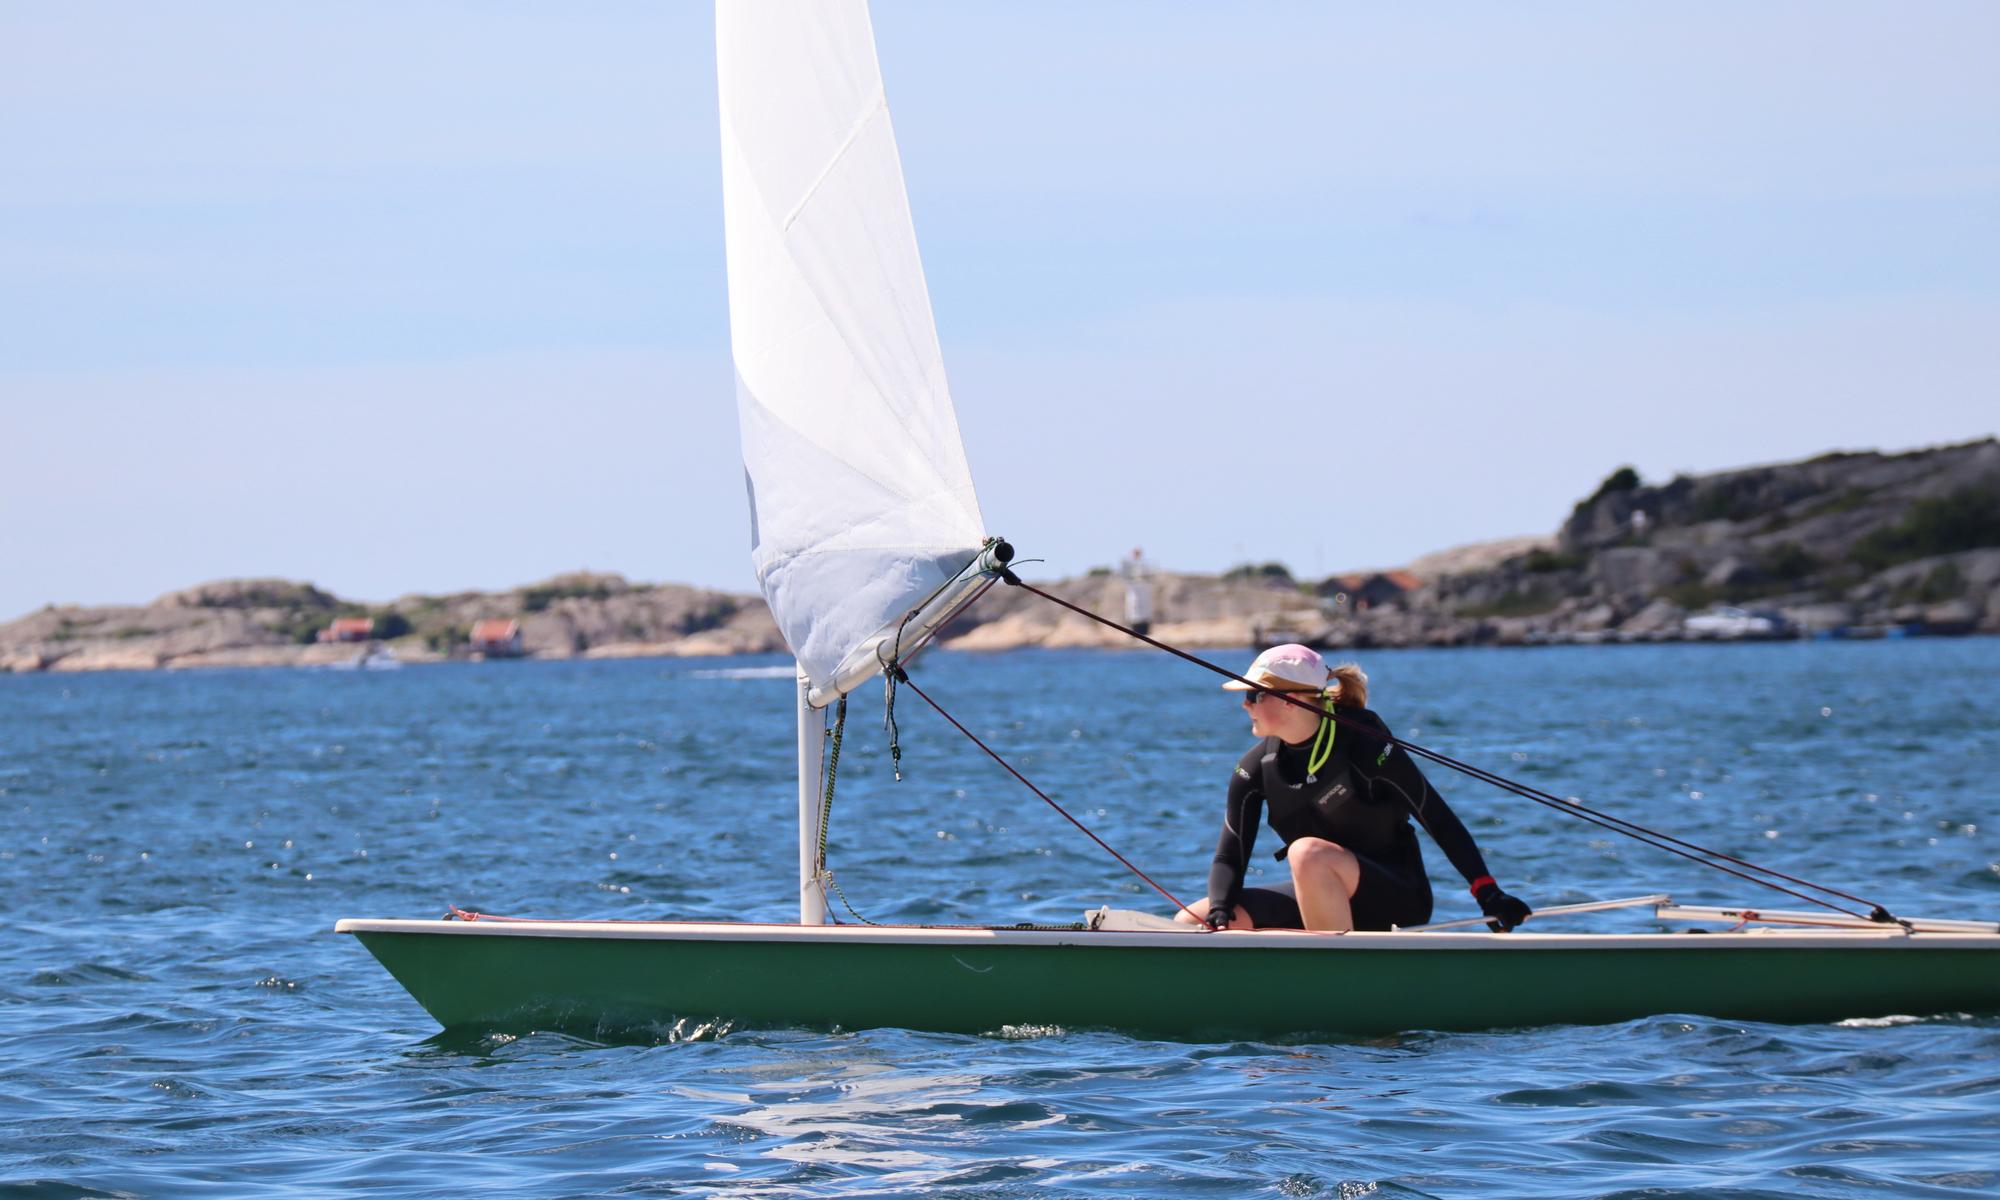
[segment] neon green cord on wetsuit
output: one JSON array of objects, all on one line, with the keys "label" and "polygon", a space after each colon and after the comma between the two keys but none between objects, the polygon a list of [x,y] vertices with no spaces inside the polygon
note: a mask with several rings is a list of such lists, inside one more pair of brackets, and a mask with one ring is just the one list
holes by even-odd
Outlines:
[{"label": "neon green cord on wetsuit", "polygon": [[1322,716],[1314,741],[1307,769],[1309,775],[1315,775],[1331,756],[1338,730],[1337,724],[1331,717],[1334,706],[1332,697],[1322,690],[1323,709],[1326,715]]}]

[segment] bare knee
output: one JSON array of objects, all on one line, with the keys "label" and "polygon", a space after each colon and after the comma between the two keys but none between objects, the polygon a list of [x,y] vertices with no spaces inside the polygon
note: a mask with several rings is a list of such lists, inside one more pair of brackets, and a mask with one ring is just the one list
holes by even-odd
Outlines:
[{"label": "bare knee", "polygon": [[1308,837],[1291,843],[1286,854],[1296,882],[1303,875],[1330,874],[1339,879],[1351,896],[1359,881],[1359,861],[1353,853],[1341,845],[1325,839]]},{"label": "bare knee", "polygon": [[1356,862],[1353,853],[1337,843],[1322,838],[1306,837],[1291,843],[1287,850],[1287,860],[1296,865],[1303,865],[1319,869],[1338,868],[1342,865]]}]

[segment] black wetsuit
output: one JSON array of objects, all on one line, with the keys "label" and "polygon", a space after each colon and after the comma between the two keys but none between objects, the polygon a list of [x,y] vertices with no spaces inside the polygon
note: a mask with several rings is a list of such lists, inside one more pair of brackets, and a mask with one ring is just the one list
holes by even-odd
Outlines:
[{"label": "black wetsuit", "polygon": [[1426,923],[1432,910],[1431,889],[1410,817],[1415,817],[1469,883],[1488,875],[1483,859],[1471,835],[1403,749],[1389,745],[1386,724],[1366,708],[1341,708],[1332,752],[1315,775],[1307,774],[1313,744],[1292,745],[1267,737],[1242,757],[1229,783],[1224,825],[1209,874],[1208,895],[1211,911],[1227,906],[1244,910],[1259,927],[1300,928],[1303,923],[1288,880],[1279,888],[1244,888],[1243,881],[1263,811],[1287,848],[1302,837],[1318,837],[1345,847],[1361,861],[1361,881],[1351,900],[1356,930],[1378,930]]}]

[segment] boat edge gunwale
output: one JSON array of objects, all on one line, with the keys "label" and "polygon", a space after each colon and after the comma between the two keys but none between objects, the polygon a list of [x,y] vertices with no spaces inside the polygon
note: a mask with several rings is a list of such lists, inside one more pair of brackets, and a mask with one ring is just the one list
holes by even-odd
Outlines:
[{"label": "boat edge gunwale", "polygon": [[1087,944],[1107,948],[1177,947],[1229,952],[1268,950],[1302,952],[1351,950],[1401,951],[1658,950],[1736,947],[1771,949],[1887,946],[2000,951],[2000,933],[1912,932],[1893,926],[1876,929],[1782,929],[1766,927],[1726,931],[1698,930],[1628,934],[1515,932],[1319,932],[1281,930],[1202,932],[1021,928],[986,926],[805,926],[781,923],[620,921],[387,919],[342,918],[333,926],[334,933],[692,942],[1000,946],[1071,946]]}]

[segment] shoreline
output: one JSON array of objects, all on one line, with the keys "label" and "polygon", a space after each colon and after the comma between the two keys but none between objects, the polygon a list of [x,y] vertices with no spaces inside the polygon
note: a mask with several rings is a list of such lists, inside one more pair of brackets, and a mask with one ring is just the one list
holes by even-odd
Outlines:
[{"label": "shoreline", "polygon": [[[39,669],[0,668],[0,675],[61,675],[248,670],[369,670],[458,664],[559,663],[678,659],[715,659],[788,655],[783,647],[689,652],[653,644],[611,644],[578,654],[546,656],[531,653],[504,657],[441,654],[424,648],[376,642],[375,651],[390,661],[371,666],[363,661],[372,651],[356,646],[325,647],[263,647],[254,652],[205,654],[147,663],[136,656],[82,656],[82,661],[59,660]],[[1781,645],[1808,643],[1862,643],[1987,638],[1995,635],[1982,630],[1941,632],[1872,630],[1858,633],[1771,637],[1554,637],[1530,640],[1489,639],[1357,644],[1314,644],[1331,655],[1354,655],[1389,650],[1531,650],[1578,647]],[[936,649],[973,656],[1042,651],[1092,650],[1115,653],[1144,651],[1150,648],[1137,643],[1080,645],[1032,642],[1004,645],[958,645],[954,641],[938,641]],[[1160,639],[1187,651],[1256,653],[1257,644],[1249,641],[1177,642]]]},{"label": "shoreline", "polygon": [[[1259,647],[1294,641],[1337,652],[1389,647],[1576,645],[1820,638],[1849,640],[2000,633],[2000,438],[1900,453],[1854,452],[1648,484],[1623,466],[1579,502],[1554,536],[1501,539],[1426,555],[1403,568],[1299,579],[1281,562],[1243,563],[1219,575],[1162,571],[1138,556],[1039,587],[1065,604],[1146,626],[1163,642],[1195,648]],[[361,604],[293,579],[237,579],[208,582],[138,605],[48,607],[0,625],[0,673],[345,665],[370,645],[385,645],[407,663],[519,655],[541,659],[720,656],[783,651],[784,641],[762,597],[675,584],[636,584],[614,574],[576,572],[498,592],[405,596],[384,604]],[[938,635],[940,645],[966,650],[1119,646],[1126,636],[1016,588],[1000,588],[954,619]]]}]

